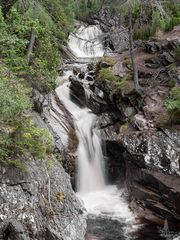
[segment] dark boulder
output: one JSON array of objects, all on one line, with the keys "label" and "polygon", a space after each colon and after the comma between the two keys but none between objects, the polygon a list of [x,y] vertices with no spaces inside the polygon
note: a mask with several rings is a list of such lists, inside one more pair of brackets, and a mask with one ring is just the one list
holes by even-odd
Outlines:
[{"label": "dark boulder", "polygon": [[80,79],[84,79],[85,77],[85,72],[81,72],[81,74],[80,72],[78,76],[79,78]]},{"label": "dark boulder", "polygon": [[81,69],[77,67],[73,67],[73,73],[74,75],[78,75],[81,71]]},{"label": "dark boulder", "polygon": [[87,81],[93,82],[94,80],[94,78],[93,77],[88,75],[86,78]]},{"label": "dark boulder", "polygon": [[85,106],[86,102],[86,97],[84,88],[82,84],[78,81],[71,81],[70,88],[70,94],[72,101],[73,101],[77,104],[82,107]]}]

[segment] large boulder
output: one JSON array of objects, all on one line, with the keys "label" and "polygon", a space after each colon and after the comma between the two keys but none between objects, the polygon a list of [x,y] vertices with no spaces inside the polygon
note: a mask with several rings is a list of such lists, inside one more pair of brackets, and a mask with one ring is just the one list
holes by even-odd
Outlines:
[{"label": "large boulder", "polygon": [[3,238],[1,239],[20,240],[39,240],[43,239],[48,240],[83,240],[86,228],[86,215],[80,202],[72,190],[69,176],[65,172],[60,163],[53,159],[50,165],[47,160],[35,160],[30,156],[25,156],[29,159],[27,165],[27,171],[23,171],[18,169],[4,168],[0,168],[0,234]]}]

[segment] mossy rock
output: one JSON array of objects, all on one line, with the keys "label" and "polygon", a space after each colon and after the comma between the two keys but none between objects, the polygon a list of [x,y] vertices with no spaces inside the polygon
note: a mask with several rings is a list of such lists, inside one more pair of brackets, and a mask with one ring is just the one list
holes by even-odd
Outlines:
[{"label": "mossy rock", "polygon": [[98,80],[102,80],[100,81],[105,80],[107,80],[117,82],[120,80],[120,77],[115,75],[114,74],[112,70],[113,69],[107,68],[102,68],[99,72],[97,79]]},{"label": "mossy rock", "polygon": [[117,63],[117,59],[113,57],[109,56],[106,56],[101,60],[112,66],[116,64]]},{"label": "mossy rock", "polygon": [[171,116],[170,116],[169,112],[165,109],[164,111],[160,113],[155,117],[154,122],[156,127],[161,128],[168,126],[170,123]]},{"label": "mossy rock", "polygon": [[170,92],[170,98],[165,102],[165,106],[166,106],[168,110],[178,112],[180,112],[180,87],[173,87]]},{"label": "mossy rock", "polygon": [[132,70],[132,62],[130,58],[126,58],[125,60],[124,58],[123,65],[123,66],[131,70]]},{"label": "mossy rock", "polygon": [[56,197],[59,202],[64,200],[65,196],[64,192],[57,192],[56,195]]}]

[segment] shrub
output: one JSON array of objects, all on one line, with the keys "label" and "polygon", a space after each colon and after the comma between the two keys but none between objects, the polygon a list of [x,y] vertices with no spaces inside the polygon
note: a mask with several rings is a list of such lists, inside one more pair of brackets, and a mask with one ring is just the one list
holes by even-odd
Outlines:
[{"label": "shrub", "polygon": [[0,74],[1,78],[0,83],[0,99],[1,97],[0,106],[0,123],[13,124],[11,123],[17,122],[18,118],[20,120],[23,114],[28,111],[30,110],[31,105],[28,97],[29,89],[25,87],[25,86],[22,79],[18,79],[13,77],[12,75],[8,76],[8,71],[1,63],[0,65]]},{"label": "shrub", "polygon": [[45,129],[43,128],[39,128],[34,125],[31,119],[26,119],[22,125],[17,129],[17,133],[15,138],[14,140],[18,150],[22,153],[28,150],[33,156],[38,158],[41,159],[45,158],[51,151],[52,143],[52,137],[49,132]]}]

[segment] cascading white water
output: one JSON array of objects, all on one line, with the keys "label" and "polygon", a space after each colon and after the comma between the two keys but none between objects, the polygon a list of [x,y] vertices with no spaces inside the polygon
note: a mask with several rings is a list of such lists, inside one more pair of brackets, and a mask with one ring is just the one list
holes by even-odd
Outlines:
[{"label": "cascading white water", "polygon": [[69,90],[68,83],[66,83],[59,87],[56,91],[60,99],[64,104],[66,108],[70,111],[74,118],[75,127],[77,136],[79,141],[78,150],[78,158],[79,162],[78,167],[78,181],[77,186],[78,192],[83,193],[87,193],[92,191],[101,190],[105,186],[104,169],[103,153],[102,152],[101,141],[96,124],[97,118],[91,111],[87,108],[82,109],[70,100],[70,95]]},{"label": "cascading white water", "polygon": [[76,130],[79,142],[78,151],[79,166],[78,167],[79,171],[78,178],[78,192],[85,193],[102,189],[105,186],[104,173],[103,155],[101,145],[101,140],[98,134],[96,124],[97,119],[95,115],[91,113],[88,109],[84,109],[79,112],[79,117],[75,120],[76,126]]},{"label": "cascading white water", "polygon": [[[104,173],[104,162],[100,135],[97,124],[97,116],[91,112],[91,110],[87,108],[81,108],[73,102],[71,101],[69,88],[70,82],[68,82],[67,77],[72,74],[73,76],[73,71],[68,71],[68,70],[64,72],[64,76],[62,79],[63,85],[60,85],[56,90],[57,95],[68,111],[72,114],[77,137],[79,142],[77,151],[78,155],[78,175],[77,184],[78,196],[84,201],[85,207],[91,216],[107,218],[112,220],[114,219],[120,222],[125,222],[125,229],[121,229],[124,233],[125,236],[128,229],[129,232],[133,229],[133,225],[135,221],[135,217],[129,209],[128,205],[122,196],[123,191],[118,190],[116,186],[108,186],[106,183]],[[104,53],[103,46],[100,39],[102,32],[98,26],[92,26],[86,27],[82,26],[75,34],[70,34],[68,45],[72,52],[79,58],[94,59],[103,56]],[[86,85],[89,85],[89,81],[78,79],[83,84],[85,91],[90,92]]]},{"label": "cascading white water", "polygon": [[101,57],[104,55],[104,51],[103,46],[101,39],[102,39],[102,34],[103,34],[101,30],[98,26],[91,26],[85,27],[87,26],[81,26],[75,34],[70,34],[69,38],[68,45],[70,49],[75,55],[78,58],[94,58]]}]

